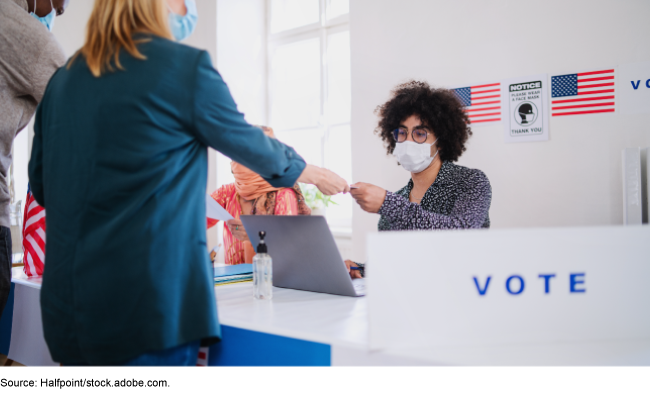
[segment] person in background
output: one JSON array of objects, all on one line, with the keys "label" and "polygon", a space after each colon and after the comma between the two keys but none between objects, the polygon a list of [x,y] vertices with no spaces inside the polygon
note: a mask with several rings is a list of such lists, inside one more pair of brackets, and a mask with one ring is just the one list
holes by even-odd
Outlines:
[{"label": "person in background", "polygon": [[10,229],[9,207],[11,199],[7,182],[10,164],[12,164],[12,147],[15,136],[27,126],[43,96],[47,83],[58,68],[65,64],[65,54],[51,32],[56,16],[62,16],[70,0],[0,0],[0,175],[0,317],[4,309],[10,291],[12,244]]},{"label": "person in background", "polygon": [[297,181],[314,184],[327,195],[350,191],[346,181],[333,173],[308,164],[293,150],[245,121],[220,74],[213,67],[208,52],[180,44],[170,28],[167,0],[96,0],[88,22],[85,42],[79,52],[53,76],[37,111],[29,173],[34,198],[48,210],[46,260],[41,293],[41,309],[44,335],[53,359],[66,365],[196,365],[201,339],[214,344],[221,336],[214,290],[213,273],[206,246],[205,196],[209,146],[259,174],[274,187],[292,187]]},{"label": "person in background", "polygon": [[[411,178],[405,187],[394,193],[369,183],[356,183],[350,193],[364,211],[380,215],[378,231],[471,229],[490,228],[489,210],[492,194],[490,183],[484,172],[454,164],[466,149],[465,143],[472,134],[468,117],[456,96],[448,89],[433,89],[425,82],[412,81],[398,86],[393,92],[390,100],[378,108],[380,118],[376,133],[383,139],[388,154],[392,154],[403,168],[410,173]],[[351,269],[352,278],[362,277],[363,270]],[[346,260],[348,268],[363,265]]]},{"label": "person in background", "polygon": [[[225,258],[225,264],[232,265],[247,263],[251,263],[255,253],[255,249],[251,243],[240,219],[240,215],[311,215],[311,210],[307,205],[298,184],[290,188],[280,188],[274,187],[257,174],[235,161],[230,164],[236,182],[219,187],[211,196],[235,218],[229,220],[223,231]],[[274,138],[273,129],[266,127],[261,127],[267,136]],[[219,221],[212,219],[208,219],[208,228],[213,226]]]}]

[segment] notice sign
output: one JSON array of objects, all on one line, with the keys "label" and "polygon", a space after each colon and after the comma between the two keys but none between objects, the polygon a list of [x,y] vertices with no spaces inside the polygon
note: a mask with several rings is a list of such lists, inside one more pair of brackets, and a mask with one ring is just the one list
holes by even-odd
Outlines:
[{"label": "notice sign", "polygon": [[530,77],[507,81],[503,86],[504,90],[502,97],[508,102],[503,105],[504,110],[509,112],[504,115],[505,125],[505,136],[506,142],[518,142],[541,141],[548,140],[547,91],[547,75],[540,75],[538,76]]}]

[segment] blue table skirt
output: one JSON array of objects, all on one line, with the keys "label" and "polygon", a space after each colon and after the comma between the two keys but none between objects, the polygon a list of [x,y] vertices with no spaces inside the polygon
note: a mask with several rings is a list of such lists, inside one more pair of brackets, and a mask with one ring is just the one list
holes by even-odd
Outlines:
[{"label": "blue table skirt", "polygon": [[208,361],[208,366],[331,366],[331,349],[330,345],[243,329],[222,324],[222,341],[210,347]]}]

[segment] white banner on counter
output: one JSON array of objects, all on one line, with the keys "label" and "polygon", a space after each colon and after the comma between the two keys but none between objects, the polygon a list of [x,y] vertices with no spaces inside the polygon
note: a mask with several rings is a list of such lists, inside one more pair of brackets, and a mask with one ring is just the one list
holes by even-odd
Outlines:
[{"label": "white banner on counter", "polygon": [[621,86],[619,92],[620,96],[619,108],[621,113],[627,114],[650,113],[650,62],[644,62],[640,63],[624,64],[618,67],[618,76]]},{"label": "white banner on counter", "polygon": [[370,345],[371,350],[407,349],[443,346],[506,344],[531,344],[650,339],[650,314],[647,309],[650,298],[650,226],[611,226],[605,227],[577,228],[408,232],[382,232],[368,235],[367,293],[368,301]]},{"label": "white banner on counter", "polygon": [[505,137],[505,142],[522,142],[545,141],[549,139],[548,113],[548,81],[547,74],[530,76],[502,81],[502,103]]}]

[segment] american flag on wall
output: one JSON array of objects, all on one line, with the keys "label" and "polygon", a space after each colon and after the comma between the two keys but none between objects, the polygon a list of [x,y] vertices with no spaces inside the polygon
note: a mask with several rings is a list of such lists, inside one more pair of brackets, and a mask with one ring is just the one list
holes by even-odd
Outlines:
[{"label": "american flag on wall", "polygon": [[46,236],[45,231],[46,227],[45,222],[45,209],[36,202],[28,186],[23,222],[23,252],[24,272],[28,277],[41,276],[43,272],[45,256],[45,246]]},{"label": "american flag on wall", "polygon": [[501,121],[501,83],[493,83],[491,84],[479,85],[452,89],[465,108],[465,111],[468,115],[471,123],[477,123]]},{"label": "american flag on wall", "polygon": [[552,96],[551,100],[551,116],[561,116],[587,114],[615,112],[615,69],[603,70],[563,75],[551,76],[551,83]]}]

